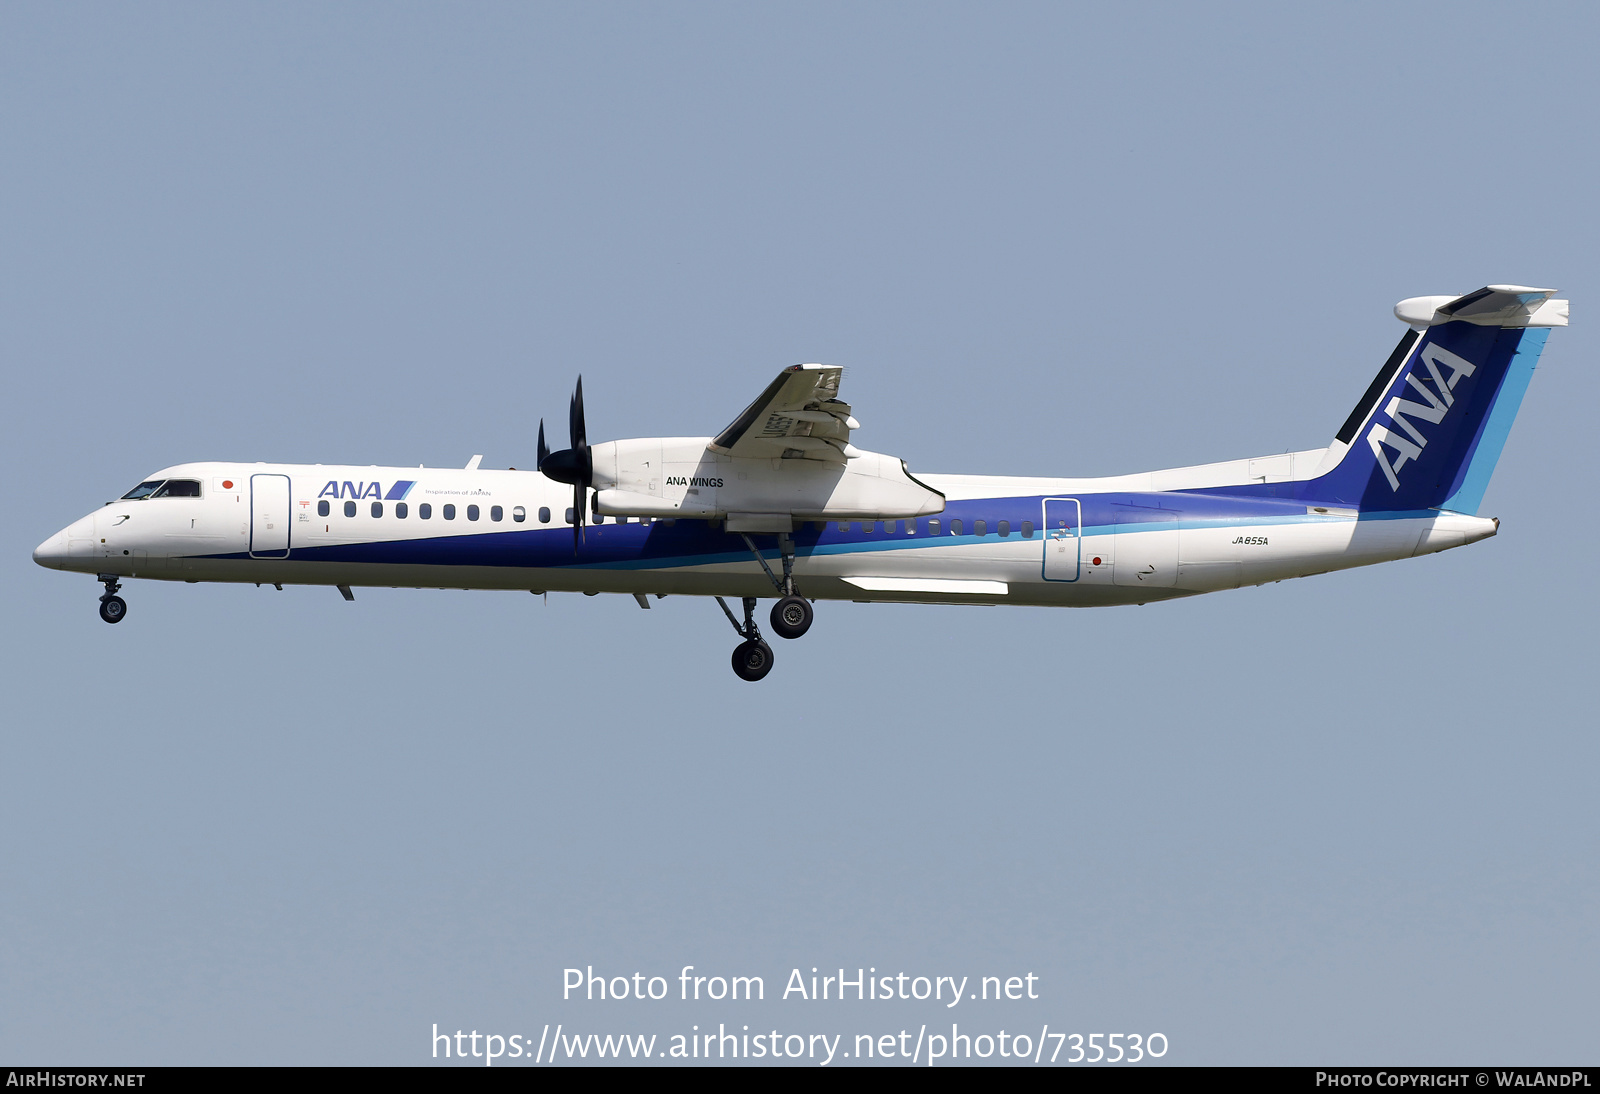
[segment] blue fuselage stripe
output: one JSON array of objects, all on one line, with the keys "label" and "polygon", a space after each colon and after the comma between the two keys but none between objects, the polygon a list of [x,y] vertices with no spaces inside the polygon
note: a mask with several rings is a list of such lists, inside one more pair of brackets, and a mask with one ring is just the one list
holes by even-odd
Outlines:
[{"label": "blue fuselage stripe", "polygon": [[[559,525],[454,535],[293,546],[292,559],[342,563],[536,568],[669,569],[747,561],[751,557],[741,538],[701,521],[682,520],[674,522],[603,524],[587,528],[579,551],[574,553],[571,526]],[[1083,524],[1074,534],[1090,536],[1149,532],[1421,518],[1437,515],[1432,510],[1351,514],[1309,513],[1304,502],[1198,491],[1155,494],[1110,494],[1078,496]],[[864,532],[862,522],[806,522],[793,533],[799,557],[1022,542],[1044,543],[1042,516],[1045,495],[955,500],[938,517],[940,535],[929,535],[929,517],[915,520],[915,534],[906,533],[907,520],[891,522],[896,532],[883,532],[883,522],[874,522],[874,532]],[[768,558],[779,554],[768,535],[754,537]],[[971,531],[978,519],[987,523],[985,536]],[[199,556],[219,559],[247,557],[238,553]],[[1024,521],[1034,525],[1031,538],[1021,535]],[[1002,520],[1009,525],[1009,536],[997,535]],[[954,521],[961,521],[961,535],[949,532]]]}]

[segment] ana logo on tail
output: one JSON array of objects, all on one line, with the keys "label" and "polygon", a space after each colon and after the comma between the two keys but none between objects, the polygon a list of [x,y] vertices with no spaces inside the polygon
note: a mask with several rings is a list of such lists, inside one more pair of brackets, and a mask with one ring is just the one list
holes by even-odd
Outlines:
[{"label": "ana logo on tail", "polygon": [[[1418,459],[1428,439],[1418,427],[1417,421],[1440,424],[1454,405],[1453,391],[1460,379],[1470,376],[1476,371],[1476,366],[1462,357],[1431,342],[1421,351],[1418,363],[1426,365],[1433,382],[1432,388],[1418,377],[1416,368],[1406,379],[1407,384],[1428,401],[1423,403],[1397,397],[1391,398],[1384,411],[1394,425],[1404,432],[1403,436],[1375,422],[1366,437],[1393,490],[1400,490],[1399,471],[1406,462]],[[1384,451],[1386,446],[1397,454],[1392,463]]]}]

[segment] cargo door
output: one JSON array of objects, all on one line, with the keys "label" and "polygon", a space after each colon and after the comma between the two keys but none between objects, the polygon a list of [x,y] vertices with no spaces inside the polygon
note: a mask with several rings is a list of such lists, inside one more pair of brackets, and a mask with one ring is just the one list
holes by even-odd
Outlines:
[{"label": "cargo door", "polygon": [[1113,507],[1117,530],[1115,538],[1114,582],[1117,586],[1167,588],[1175,586],[1178,574],[1179,532],[1175,526],[1178,511],[1116,503]]}]

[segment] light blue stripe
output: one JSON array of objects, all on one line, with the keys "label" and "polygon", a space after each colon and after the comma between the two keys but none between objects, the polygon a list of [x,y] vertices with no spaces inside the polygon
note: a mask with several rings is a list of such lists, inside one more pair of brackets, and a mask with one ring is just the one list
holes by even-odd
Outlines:
[{"label": "light blue stripe", "polygon": [[1513,357],[1457,491],[1440,505],[1441,509],[1472,515],[1477,514],[1512,425],[1531,380],[1538,360],[1550,332],[1550,328],[1532,328],[1525,331]]}]

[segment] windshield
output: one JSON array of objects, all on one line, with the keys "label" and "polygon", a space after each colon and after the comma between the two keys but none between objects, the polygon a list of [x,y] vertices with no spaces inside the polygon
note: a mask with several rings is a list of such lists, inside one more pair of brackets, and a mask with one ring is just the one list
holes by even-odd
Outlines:
[{"label": "windshield", "polygon": [[162,480],[143,482],[122,496],[122,500],[138,500],[148,497],[164,484]]},{"label": "windshield", "polygon": [[150,498],[183,497],[201,497],[201,486],[198,480],[171,479],[173,480],[154,480],[143,482],[123,496],[121,500],[140,500]]}]

